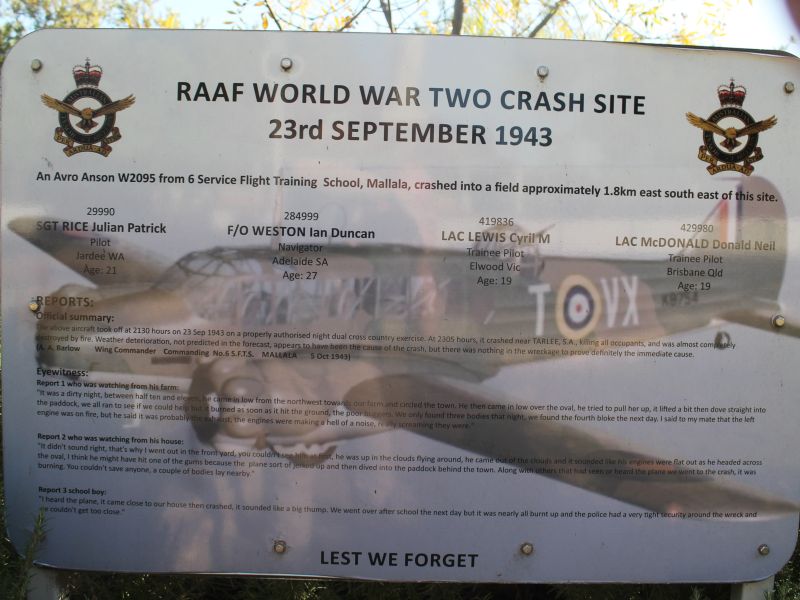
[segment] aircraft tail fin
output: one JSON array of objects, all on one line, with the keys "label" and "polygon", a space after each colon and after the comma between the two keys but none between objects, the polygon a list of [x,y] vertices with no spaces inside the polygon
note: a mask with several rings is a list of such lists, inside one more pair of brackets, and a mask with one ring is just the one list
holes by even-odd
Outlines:
[{"label": "aircraft tail fin", "polygon": [[[97,285],[149,284],[155,281],[168,265],[163,259],[148,251],[128,243],[124,239],[97,232],[63,231],[63,223],[67,220],[50,217],[21,217],[11,221],[8,226],[12,231],[80,275]],[[45,229],[45,223],[57,223]],[[98,260],[93,254],[105,256]]]},{"label": "aircraft tail fin", "polygon": [[696,226],[698,230],[684,255],[699,257],[699,267],[706,269],[717,269],[723,287],[728,287],[733,281],[743,285],[741,292],[755,303],[776,302],[782,285],[787,254],[787,225],[785,205],[779,192],[767,179],[752,177],[743,180],[721,200],[715,205],[702,224]]}]

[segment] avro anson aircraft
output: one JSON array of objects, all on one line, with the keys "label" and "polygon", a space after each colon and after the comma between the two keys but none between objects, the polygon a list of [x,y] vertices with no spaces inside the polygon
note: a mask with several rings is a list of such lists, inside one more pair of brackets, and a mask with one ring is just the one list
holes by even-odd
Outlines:
[{"label": "avro anson aircraft", "polygon": [[[476,247],[479,252],[391,245],[329,245],[310,255],[305,247],[219,247],[191,252],[169,267],[146,253],[113,239],[113,248],[124,249],[124,266],[114,275],[106,269],[86,269],[89,235],[37,229],[38,216],[12,220],[10,229],[93,283],[68,285],[38,300],[37,360],[41,365],[94,374],[103,373],[186,378],[186,412],[199,438],[222,451],[246,447],[269,448],[298,464],[314,464],[329,459],[336,441],[401,428],[611,497],[658,511],[748,510],[763,516],[797,511],[797,505],[733,482],[696,474],[578,426],[530,416],[550,399],[538,397],[534,386],[529,397],[508,398],[484,383],[506,366],[541,360],[567,360],[590,352],[592,340],[610,340],[623,349],[627,341],[654,340],[682,332],[709,329],[709,340],[723,353],[732,340],[716,326],[725,321],[797,337],[797,323],[774,327],[786,256],[786,214],[777,191],[773,202],[721,200],[700,230],[662,260],[608,260],[550,257],[528,252],[522,259],[499,243]],[[472,262],[513,264],[513,279],[478,285]],[[711,269],[725,269],[712,287],[689,275],[682,286],[669,269]],[[59,330],[84,324],[89,328],[86,342],[56,343]],[[276,418],[273,408],[303,408],[302,418]],[[587,467],[582,469],[539,468],[556,458]],[[308,257],[325,257],[326,267],[306,267]],[[638,245],[643,240],[625,238],[617,244]],[[490,419],[492,411],[503,411],[504,419]],[[534,409],[516,410],[520,402]]]}]

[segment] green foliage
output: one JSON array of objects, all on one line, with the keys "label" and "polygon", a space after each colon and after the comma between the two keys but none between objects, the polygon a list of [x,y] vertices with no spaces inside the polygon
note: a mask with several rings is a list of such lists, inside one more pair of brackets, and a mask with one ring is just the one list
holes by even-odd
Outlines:
[{"label": "green foliage", "polygon": [[[383,600],[729,600],[731,591],[730,585],[691,586],[687,585],[539,585],[386,583],[321,580],[292,580],[198,576],[178,576],[72,573],[65,580],[65,589],[70,600],[103,600],[107,598],[123,598],[131,600],[161,599],[166,600],[262,600],[266,598],[281,600],[372,600],[376,598]],[[800,583],[795,575],[791,579],[785,570],[779,577],[772,600],[800,600]]]},{"label": "green foliage", "polygon": [[770,595],[770,600],[800,600],[800,544],[798,544],[790,560],[787,564],[776,576],[773,594]]},{"label": "green foliage", "polygon": [[3,58],[13,45],[27,33],[36,29],[51,27],[75,28],[80,27],[98,27],[111,7],[111,0],[2,0],[0,4],[0,17],[2,24],[0,31],[0,52]]},{"label": "green foliage", "polygon": [[[459,33],[472,35],[609,40],[633,42],[648,41],[694,44],[711,40],[722,32],[726,13],[740,0],[719,0],[702,4],[696,14],[688,15],[664,0],[470,0],[444,1],[408,0],[392,3],[387,0],[233,0],[228,24],[234,27],[314,31],[342,31],[358,27],[362,30],[442,34]],[[260,19],[252,19],[253,12],[260,13]]]},{"label": "green foliage", "polygon": [[164,28],[169,29],[182,27],[179,16],[175,11],[167,10],[159,13],[157,5],[158,0],[125,0],[115,2],[115,11],[112,16],[116,26],[132,28]]},{"label": "green foliage", "polygon": [[630,584],[607,584],[603,585],[557,585],[557,599],[562,600],[726,600],[730,599],[731,589],[729,585],[715,585],[695,586],[682,584],[658,585]]},{"label": "green foliage", "polygon": [[[4,537],[0,541],[0,591],[0,597],[10,600],[25,600],[32,571],[37,552],[45,538],[45,513],[42,508],[35,517],[31,534],[22,556],[18,556],[10,541]],[[5,514],[4,497],[2,500],[3,518]],[[0,522],[5,529],[4,517]]]},{"label": "green foliage", "polygon": [[0,64],[13,45],[27,33],[41,28],[95,28],[103,26],[116,27],[170,28],[180,27],[179,16],[173,11],[160,11],[157,5],[160,0],[0,0]]}]

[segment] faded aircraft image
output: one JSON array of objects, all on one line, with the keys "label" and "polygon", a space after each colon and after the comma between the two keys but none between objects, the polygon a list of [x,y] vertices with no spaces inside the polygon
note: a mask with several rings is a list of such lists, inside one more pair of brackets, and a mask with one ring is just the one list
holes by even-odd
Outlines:
[{"label": "faded aircraft image", "polygon": [[[730,198],[712,206],[703,227],[676,239],[616,236],[615,246],[663,248],[661,260],[602,259],[549,256],[528,250],[523,256],[506,242],[511,235],[491,235],[468,251],[465,245],[431,248],[383,244],[352,246],[341,244],[218,247],[191,252],[171,265],[114,237],[113,248],[125,254],[123,269],[86,268],[89,239],[99,234],[45,230],[40,225],[59,218],[23,217],[9,223],[12,230],[92,283],[68,285],[32,301],[38,320],[37,363],[81,373],[103,373],[184,379],[185,412],[199,439],[221,451],[243,448],[269,448],[296,464],[317,464],[330,458],[337,442],[401,428],[486,457],[655,511],[748,510],[766,516],[796,512],[797,504],[738,483],[689,471],[586,428],[542,418],[533,420],[515,404],[536,409],[546,403],[531,385],[530,397],[509,397],[484,383],[508,366],[547,360],[567,360],[685,332],[708,329],[711,352],[725,352],[736,341],[718,327],[726,321],[796,338],[800,327],[784,319],[776,326],[787,248],[786,214],[782,199],[768,183],[759,182],[775,199],[766,203]],[[90,342],[72,342],[68,348],[44,342],[55,330],[81,322],[97,326]],[[592,467],[580,471],[538,468],[554,457]],[[303,407],[303,417],[274,418],[267,407]],[[712,286],[689,272],[719,269]],[[480,278],[470,263],[484,265],[487,274]],[[340,414],[357,416],[343,427]],[[490,418],[501,409],[504,419]]]}]

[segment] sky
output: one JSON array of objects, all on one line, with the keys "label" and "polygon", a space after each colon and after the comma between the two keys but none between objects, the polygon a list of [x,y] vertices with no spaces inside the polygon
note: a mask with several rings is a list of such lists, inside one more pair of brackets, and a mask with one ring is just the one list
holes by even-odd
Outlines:
[{"label": "sky", "polygon": [[[732,11],[726,24],[727,34],[724,38],[718,39],[714,45],[743,48],[770,49],[783,49],[800,56],[799,34],[793,24],[785,8],[784,0],[752,0],[752,4],[746,0],[740,0],[738,6]],[[233,0],[162,0],[160,6],[169,7],[180,13],[184,27],[191,27],[203,20],[206,28],[227,29],[231,27],[224,23],[232,17],[225,12],[233,7]],[[702,11],[704,2],[698,0],[666,0],[665,7],[668,12],[685,12],[690,14],[694,11]],[[260,22],[259,9],[252,9],[244,14],[253,16],[247,21],[255,25]]]}]

